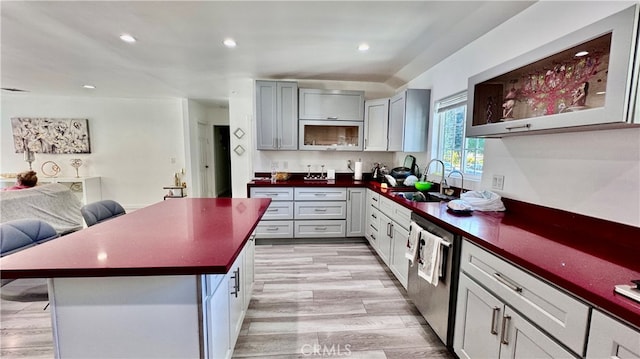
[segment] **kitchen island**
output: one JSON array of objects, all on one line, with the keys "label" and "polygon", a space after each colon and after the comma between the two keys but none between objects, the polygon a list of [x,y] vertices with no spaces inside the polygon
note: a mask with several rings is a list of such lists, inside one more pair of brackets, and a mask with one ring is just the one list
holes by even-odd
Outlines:
[{"label": "kitchen island", "polygon": [[213,199],[183,198],[164,201],[128,214],[3,258],[0,262],[3,278],[49,278],[49,290],[56,357],[65,358],[112,357],[171,358],[230,357],[250,297],[253,269],[253,248],[252,233],[270,203],[270,199]]}]

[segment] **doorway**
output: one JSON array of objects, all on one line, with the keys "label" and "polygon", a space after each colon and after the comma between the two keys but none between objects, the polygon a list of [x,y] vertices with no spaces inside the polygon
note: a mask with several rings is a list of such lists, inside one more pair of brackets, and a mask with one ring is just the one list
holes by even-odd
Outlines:
[{"label": "doorway", "polygon": [[215,125],[213,129],[214,133],[214,139],[213,143],[214,149],[214,163],[215,187],[216,197],[231,197],[231,166],[230,143],[230,126],[225,126]]}]

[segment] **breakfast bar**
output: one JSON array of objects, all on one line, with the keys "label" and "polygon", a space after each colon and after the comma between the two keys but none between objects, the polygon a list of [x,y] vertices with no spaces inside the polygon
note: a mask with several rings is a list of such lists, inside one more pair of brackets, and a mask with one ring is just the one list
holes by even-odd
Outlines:
[{"label": "breakfast bar", "polygon": [[253,231],[270,203],[270,199],[183,198],[167,200],[0,259],[3,278],[49,278],[49,291],[56,358],[112,357],[174,358],[228,357],[232,351],[250,296],[253,280]]}]

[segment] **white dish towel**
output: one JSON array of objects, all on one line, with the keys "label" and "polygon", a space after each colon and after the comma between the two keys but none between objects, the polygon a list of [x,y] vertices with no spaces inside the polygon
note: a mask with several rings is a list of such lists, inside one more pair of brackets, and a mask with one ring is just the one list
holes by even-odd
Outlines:
[{"label": "white dish towel", "polygon": [[440,237],[423,230],[420,233],[420,239],[424,242],[419,246],[418,263],[418,275],[434,286],[437,286],[439,282],[440,269],[442,261],[442,243],[443,239]]},{"label": "white dish towel", "polygon": [[419,246],[420,248],[420,234],[424,229],[415,222],[416,221],[411,221],[409,229],[409,233],[407,241],[405,256],[409,261],[410,266],[412,267],[417,259],[418,251]]}]

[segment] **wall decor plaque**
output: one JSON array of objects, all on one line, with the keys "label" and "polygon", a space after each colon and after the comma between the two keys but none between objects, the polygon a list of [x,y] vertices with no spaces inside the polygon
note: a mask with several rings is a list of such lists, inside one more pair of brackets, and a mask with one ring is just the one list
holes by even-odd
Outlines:
[{"label": "wall decor plaque", "polygon": [[23,153],[27,148],[31,151],[37,153],[62,154],[83,153],[90,153],[90,141],[88,123],[88,119],[56,118],[43,118],[15,117],[10,119],[13,133],[14,146],[16,153]]}]

